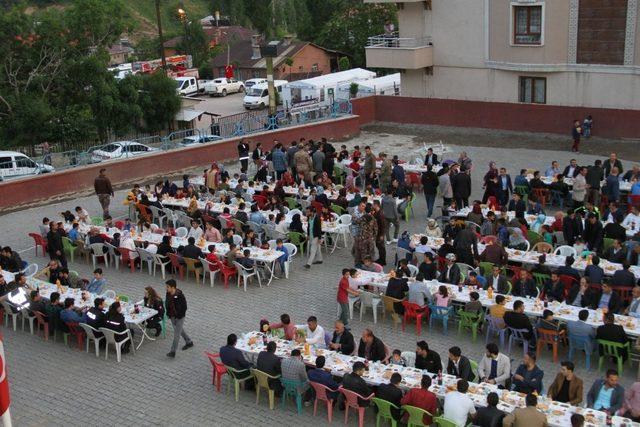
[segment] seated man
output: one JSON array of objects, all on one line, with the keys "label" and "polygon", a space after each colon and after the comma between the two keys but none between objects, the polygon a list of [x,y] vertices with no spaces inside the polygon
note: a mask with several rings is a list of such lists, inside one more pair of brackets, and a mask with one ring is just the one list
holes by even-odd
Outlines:
[{"label": "seated man", "polygon": [[338,352],[342,354],[349,355],[353,354],[355,348],[355,344],[353,336],[350,331],[346,329],[344,323],[340,320],[335,321],[335,327],[331,342],[329,345],[330,349]]},{"label": "seated man", "polygon": [[567,332],[570,337],[574,336],[578,338],[581,338],[587,342],[589,346],[589,353],[591,353],[593,344],[593,340],[595,339],[596,333],[592,326],[586,323],[589,316],[589,310],[583,309],[578,314],[578,320],[574,321],[569,321],[567,324]]},{"label": "seated man", "polygon": [[580,273],[574,267],[573,269],[573,264],[575,260],[573,256],[567,256],[565,260],[565,265],[557,269],[558,276],[563,275],[570,276],[574,278],[577,283],[580,279]]},{"label": "seated man", "polygon": [[583,390],[583,381],[574,374],[574,364],[570,361],[563,361],[561,364],[561,368],[554,381],[548,391],[548,397],[555,401],[566,403],[577,406],[582,402]]},{"label": "seated man", "polygon": [[489,307],[489,315],[495,318],[503,319],[506,312],[506,308],[505,307],[506,303],[506,299],[504,295],[497,295],[495,298],[495,304]]},{"label": "seated man", "polygon": [[490,392],[487,396],[487,407],[479,407],[473,424],[482,427],[501,427],[505,413],[497,408],[499,402],[499,398],[497,392]]},{"label": "seated man", "polygon": [[618,384],[619,377],[617,370],[613,369],[607,370],[605,379],[599,379],[595,380],[587,395],[587,407],[590,408],[603,411],[612,416],[621,408],[624,400],[624,388]]},{"label": "seated man", "polygon": [[538,290],[535,283],[533,279],[529,277],[529,273],[523,268],[520,272],[520,276],[513,284],[512,295],[519,297],[528,297],[535,298],[538,294]]},{"label": "seated man", "polygon": [[64,309],[60,314],[60,318],[62,322],[67,323],[87,323],[87,316],[85,312],[81,309],[74,306],[74,298],[66,298],[64,302]]},{"label": "seated man", "polygon": [[610,282],[613,287],[633,287],[636,283],[636,279],[633,273],[629,271],[630,266],[629,262],[625,259],[622,263],[622,269],[615,271]]},{"label": "seated man", "polygon": [[516,300],[513,304],[513,311],[505,312],[504,319],[506,326],[515,329],[524,329],[528,330],[523,335],[525,339],[529,340],[529,347],[535,347],[535,343],[533,339],[533,328],[528,317],[524,312],[524,302],[521,300]]},{"label": "seated man", "polygon": [[[272,376],[279,376],[282,372],[281,366],[282,360],[281,358],[275,355],[276,347],[276,342],[272,341],[269,341],[266,346],[265,350],[259,353],[256,362],[256,368],[265,373]],[[282,389],[281,382],[277,379],[270,379],[268,381],[269,386],[278,394],[280,393]]]},{"label": "seated man", "polygon": [[544,373],[536,364],[536,355],[533,353],[527,353],[524,357],[523,363],[517,369],[513,377],[514,390],[526,394],[534,392],[540,393],[542,389],[542,381]]},{"label": "seated man", "polygon": [[486,352],[478,365],[478,374],[482,382],[486,382],[492,384],[496,384],[500,388],[504,388],[506,382],[510,377],[510,360],[507,355],[500,353],[498,346],[494,343],[490,343],[486,345]]},{"label": "seated man", "polygon": [[93,279],[90,281],[86,287],[86,291],[96,294],[102,294],[106,285],[106,281],[103,276],[103,272],[101,268],[96,268],[93,273],[94,275]]},{"label": "seated man", "polygon": [[223,364],[238,371],[235,376],[238,378],[245,378],[251,375],[250,371],[251,365],[246,359],[243,352],[236,348],[237,337],[234,333],[227,336],[227,344],[219,349],[220,358]]},{"label": "seated man", "polygon": [[358,356],[374,362],[383,361],[386,357],[386,351],[384,343],[379,338],[375,336],[371,330],[367,328],[363,331],[361,340],[360,340],[358,348]]},{"label": "seated man", "polygon": [[[614,313],[608,312],[604,316],[604,324],[600,326],[596,329],[596,339],[609,341],[622,344],[626,344],[629,340],[629,338],[626,334],[622,325],[616,324],[614,322]],[[621,349],[620,352],[625,362],[628,356],[626,349]],[[603,355],[603,349],[600,345],[600,354]]]},{"label": "seated man", "polygon": [[456,390],[446,393],[444,401],[443,415],[447,419],[454,421],[457,426],[466,426],[469,418],[473,419],[476,414],[475,406],[473,400],[466,394],[470,384],[464,379],[459,379],[457,382],[457,386]]},{"label": "seated man", "polygon": [[492,268],[492,275],[487,278],[487,282],[485,286],[485,290],[491,287],[496,292],[500,294],[506,294],[508,291],[508,282],[506,277],[501,274],[502,267],[498,265],[494,265]]},{"label": "seated man", "polygon": [[612,245],[606,250],[604,254],[604,258],[611,262],[616,263],[623,263],[627,258],[627,252],[625,247],[623,247],[622,243],[619,239],[614,239]]},{"label": "seated man", "polygon": [[562,302],[564,293],[564,284],[560,280],[558,272],[552,272],[550,278],[546,280],[543,289],[544,298],[548,301],[557,301]]},{"label": "seated man", "polygon": [[428,343],[424,340],[417,343],[415,364],[415,368],[425,370],[429,372],[436,373],[442,370],[442,364],[440,356],[436,351],[430,349]]},{"label": "seated man", "polygon": [[307,321],[307,324],[303,325],[298,325],[296,326],[298,330],[302,330],[304,334],[304,337],[299,337],[298,341],[302,343],[306,342],[311,345],[324,349],[326,347],[325,340],[325,333],[324,328],[319,325],[315,316],[310,316]]},{"label": "seated man", "polygon": [[293,349],[291,353],[290,357],[282,360],[281,366],[282,374],[282,379],[285,380],[295,381],[299,383],[298,388],[298,392],[304,395],[303,400],[308,401],[311,395],[307,393],[310,389],[309,381],[304,363],[299,349]]},{"label": "seated man", "polygon": [[592,300],[591,308],[594,309],[603,308],[607,308],[609,312],[616,313],[618,312],[622,305],[619,297],[617,293],[613,291],[611,285],[603,283],[601,287],[601,291],[594,293]]},{"label": "seated man", "polygon": [[[421,388],[413,388],[409,390],[401,400],[402,405],[414,406],[425,410],[431,414],[436,414],[438,406],[438,401],[436,395],[429,390],[431,383],[431,377],[427,375],[423,375],[421,379]],[[423,419],[424,425],[431,425],[432,421],[432,417],[424,414]]]},{"label": "seated man", "polygon": [[326,361],[324,356],[317,356],[315,362],[315,369],[310,369],[307,373],[309,381],[321,384],[327,387],[332,390],[336,390],[332,392],[327,391],[327,394],[330,399],[336,400],[339,394],[337,390],[339,386],[335,381],[329,371],[325,370],[325,363]]},{"label": "seated man", "polygon": [[401,410],[400,408],[402,404],[403,393],[399,386],[402,380],[402,376],[398,373],[394,371],[389,380],[389,384],[382,384],[377,388],[376,397],[391,403],[397,407],[397,409],[392,407],[391,410],[391,414],[396,421],[399,421],[401,417]]},{"label": "seated man", "polygon": [[[345,375],[342,382],[342,387],[358,394],[363,397],[368,397],[372,394],[372,390],[362,377],[365,371],[366,366],[363,362],[357,361],[353,364],[352,372]],[[369,406],[369,401],[367,400],[358,399],[359,406]]]},{"label": "seated man", "polygon": [[193,259],[197,261],[196,265],[201,266],[199,259],[204,257],[203,251],[199,247],[195,245],[196,239],[193,237],[189,237],[187,241],[189,243],[183,248],[182,255],[183,258],[188,258]]}]

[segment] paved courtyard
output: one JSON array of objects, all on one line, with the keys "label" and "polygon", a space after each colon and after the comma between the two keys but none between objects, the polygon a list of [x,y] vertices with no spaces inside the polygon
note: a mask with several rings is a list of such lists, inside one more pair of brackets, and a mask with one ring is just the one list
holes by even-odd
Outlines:
[{"label": "paved courtyard", "polygon": [[[311,408],[304,408],[302,416],[296,415],[293,404],[270,411],[264,397],[257,406],[253,392],[243,392],[237,404],[232,396],[214,391],[211,381],[211,368],[203,352],[218,349],[225,341],[227,334],[256,330],[261,318],[276,319],[286,311],[296,323],[302,323],[310,315],[317,315],[320,325],[330,328],[336,316],[335,290],[341,269],[354,265],[348,250],[343,249],[325,257],[325,263],[310,270],[303,269],[300,257],[295,261],[290,279],[275,280],[269,287],[250,286],[246,293],[234,287],[225,290],[219,283],[213,288],[195,283],[193,279],[178,282],[187,297],[189,307],[185,327],[196,346],[185,352],[179,351],[175,360],[166,359],[172,330],[168,330],[168,338],[144,343],[138,352],[124,356],[118,365],[112,352],[108,361],[59,342],[48,342],[25,331],[2,328],[12,395],[12,414],[16,426],[87,425],[155,425],[178,426],[215,425],[319,425],[327,423],[324,407],[314,419]],[[43,266],[49,258],[34,255],[28,232],[36,231],[42,217],[58,218],[61,211],[81,205],[92,214],[99,214],[97,198],[91,196],[17,212],[0,216],[1,243],[23,251],[22,257]],[[481,180],[491,159],[508,168],[513,178],[521,167],[546,168],[553,158],[565,166],[572,153],[522,149],[465,147],[475,164],[473,198],[482,197]],[[422,337],[446,360],[447,348],[458,344],[469,358],[479,360],[483,352],[484,336],[473,343],[470,336],[457,334],[452,324],[446,337],[440,327],[423,327]],[[160,275],[150,276],[144,271],[133,274],[124,269],[118,271],[111,268],[105,270],[110,289],[141,300],[145,286],[154,286],[164,296],[164,283]],[[413,158],[422,145],[410,135],[365,133],[346,144],[373,145],[376,152],[385,151],[405,159]],[[374,326],[370,310],[360,322],[357,313],[351,325],[355,337],[369,326],[389,347],[414,351],[417,339],[413,325],[404,332],[393,330],[390,322],[380,321]],[[415,206],[415,218],[400,227],[415,232],[423,230],[426,218],[424,197],[418,196]],[[545,390],[559,369],[545,349],[539,364],[545,372]],[[124,216],[127,210],[122,204],[125,192],[119,190],[112,204],[112,216]],[[598,375],[596,371],[587,372],[579,356],[577,374],[584,379],[586,389]],[[93,266],[77,260],[69,266],[87,278]],[[637,367],[626,366],[622,384],[628,387],[634,380]],[[579,164],[593,164],[594,156],[579,155]],[[523,352],[517,347],[510,356],[519,364]],[[452,146],[453,152],[444,158],[455,158],[463,147]],[[373,424],[373,411],[368,411],[367,424]],[[335,423],[342,423],[342,413],[337,411]],[[351,413],[350,424],[355,426],[356,418]],[[567,350],[561,349],[561,360]],[[591,366],[598,366],[595,357]],[[624,162],[625,170],[631,163]]]}]

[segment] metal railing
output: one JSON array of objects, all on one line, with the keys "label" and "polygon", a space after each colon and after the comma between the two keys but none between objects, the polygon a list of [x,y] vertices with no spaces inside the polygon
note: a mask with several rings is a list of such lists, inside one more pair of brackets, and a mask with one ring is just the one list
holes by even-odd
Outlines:
[{"label": "metal railing", "polygon": [[[274,116],[270,116],[266,110],[247,112],[215,119],[208,128],[178,130],[163,136],[155,135],[126,140],[113,141],[105,144],[89,145],[64,151],[56,151],[61,147],[53,146],[49,150],[33,155],[33,147],[20,147],[12,150],[24,154],[28,157],[5,158],[0,155],[0,181],[9,179],[59,171],[85,165],[131,158],[157,152],[185,148],[183,142],[186,137],[193,137],[200,139],[215,139],[202,144],[216,144],[226,139],[329,119],[352,114],[352,106],[350,101],[336,101],[332,104],[306,106],[302,109],[292,108],[287,110],[281,109]],[[143,151],[130,149],[128,146],[142,144]],[[190,140],[190,146],[194,146]]]},{"label": "metal railing", "polygon": [[395,35],[387,35],[383,34],[367,38],[367,47],[396,48],[412,48],[432,46],[433,45],[431,37],[413,38],[402,38]]}]

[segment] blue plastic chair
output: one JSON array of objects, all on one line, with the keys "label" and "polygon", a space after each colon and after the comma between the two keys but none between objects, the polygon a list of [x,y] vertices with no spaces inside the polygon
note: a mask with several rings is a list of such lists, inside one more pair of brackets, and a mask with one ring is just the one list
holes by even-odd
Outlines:
[{"label": "blue plastic chair", "polygon": [[[529,333],[529,329],[518,329],[507,327],[507,329],[509,332],[508,352],[510,355],[513,341],[523,343],[523,350],[525,355],[528,354],[529,339],[525,338],[525,334]],[[530,339],[535,341],[535,337],[531,337]]]},{"label": "blue plastic chair", "polygon": [[444,333],[446,335],[448,332],[448,324],[449,318],[453,312],[453,306],[445,307],[438,306],[434,304],[430,304],[429,307],[430,312],[429,321],[429,327],[431,330],[433,319],[442,320]]},{"label": "blue plastic chair", "polygon": [[569,334],[568,338],[569,342],[569,346],[568,359],[572,361],[574,350],[584,350],[586,355],[585,360],[586,369],[590,371],[590,363],[591,355],[593,352],[593,341],[588,337],[581,337]]},{"label": "blue plastic chair", "polygon": [[494,317],[489,315],[485,315],[485,320],[487,320],[487,332],[485,342],[485,344],[489,342],[489,336],[493,334],[498,335],[499,339],[499,344],[502,349],[504,346],[505,335],[507,331],[506,326],[503,319]]},{"label": "blue plastic chair", "polygon": [[297,411],[299,415],[302,413],[302,393],[299,389],[302,387],[303,383],[299,381],[280,378],[283,387],[282,398],[282,408],[284,408],[288,396],[294,397],[296,402],[297,407]]}]

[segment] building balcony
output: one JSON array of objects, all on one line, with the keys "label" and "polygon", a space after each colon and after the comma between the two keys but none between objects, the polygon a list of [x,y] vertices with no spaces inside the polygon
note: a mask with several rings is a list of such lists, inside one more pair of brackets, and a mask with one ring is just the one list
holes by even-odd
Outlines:
[{"label": "building balcony", "polygon": [[378,3],[382,4],[387,3],[419,3],[423,2],[427,4],[431,4],[431,0],[364,0],[364,3]]},{"label": "building balcony", "polygon": [[393,36],[380,35],[382,36],[369,37],[365,51],[366,53],[366,67],[377,68],[402,69],[416,70],[433,66],[433,46],[430,37],[418,38],[404,38]]}]

